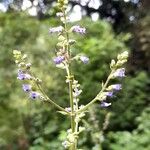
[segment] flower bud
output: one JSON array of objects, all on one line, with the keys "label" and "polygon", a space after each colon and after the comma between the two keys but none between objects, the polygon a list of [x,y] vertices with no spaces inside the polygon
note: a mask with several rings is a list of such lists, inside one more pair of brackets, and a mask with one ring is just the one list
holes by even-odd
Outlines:
[{"label": "flower bud", "polygon": [[115,68],[115,63],[116,65],[115,60],[112,60],[110,66],[111,70],[113,68]]},{"label": "flower bud", "polygon": [[59,17],[63,17],[63,13],[61,12],[59,12],[55,14],[57,15],[55,16]]},{"label": "flower bud", "polygon": [[77,42],[74,40],[69,40],[69,44],[72,45]]},{"label": "flower bud", "polygon": [[31,65],[31,63],[27,63],[26,65],[26,69],[30,69]]},{"label": "flower bud", "polygon": [[128,53],[129,52],[125,51],[124,52],[118,55],[117,58],[119,60],[127,59],[128,57]]},{"label": "flower bud", "polygon": [[18,67],[24,67],[26,65],[24,64],[26,63],[22,62],[18,64]]},{"label": "flower bud", "polygon": [[117,67],[121,67],[126,61],[127,63],[127,59],[122,59],[124,60],[118,60],[116,66]]},{"label": "flower bud", "polygon": [[13,50],[13,54],[16,55],[21,55],[21,51],[17,50]]},{"label": "flower bud", "polygon": [[42,82],[42,80],[38,78],[35,79],[35,80],[37,84],[41,84]]},{"label": "flower bud", "polygon": [[60,41],[64,41],[65,39],[65,37],[61,35],[59,35],[58,40]]},{"label": "flower bud", "polygon": [[85,127],[81,127],[80,125],[79,130],[79,132],[81,132],[85,130]]}]

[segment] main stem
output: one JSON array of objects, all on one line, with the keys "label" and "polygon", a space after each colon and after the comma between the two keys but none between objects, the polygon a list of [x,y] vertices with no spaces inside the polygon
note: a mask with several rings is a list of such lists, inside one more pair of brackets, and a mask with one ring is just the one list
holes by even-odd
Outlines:
[{"label": "main stem", "polygon": [[[73,134],[75,131],[76,124],[75,121],[75,117],[74,106],[73,91],[73,82],[74,78],[71,72],[71,64],[70,59],[71,57],[69,45],[69,36],[67,26],[67,20],[65,11],[63,11],[65,22],[64,20],[64,25],[66,36],[67,46],[66,44],[66,49],[69,59],[68,66],[66,66],[66,69],[69,80],[69,92],[70,100],[71,114],[70,119],[71,117],[71,128]],[[71,146],[70,149],[71,150],[76,150],[76,143],[78,142],[74,141]]]},{"label": "main stem", "polygon": [[75,123],[74,118],[75,120],[74,112],[74,108],[73,95],[73,86],[72,88],[73,80],[73,76],[71,74],[70,69],[69,67],[69,72],[68,76],[70,77],[69,82],[69,90],[70,100],[71,114],[71,125],[72,133],[74,133],[75,129]]},{"label": "main stem", "polygon": [[[71,125],[72,133],[76,132],[75,131],[75,125],[76,127],[75,120],[74,105],[73,98],[73,86],[72,88],[73,81],[73,77],[71,76],[70,69],[69,70],[69,76],[71,77],[69,81],[69,90],[70,100],[71,114]],[[70,149],[71,150],[76,150],[76,144],[75,143],[77,142],[74,141],[71,146]]]}]

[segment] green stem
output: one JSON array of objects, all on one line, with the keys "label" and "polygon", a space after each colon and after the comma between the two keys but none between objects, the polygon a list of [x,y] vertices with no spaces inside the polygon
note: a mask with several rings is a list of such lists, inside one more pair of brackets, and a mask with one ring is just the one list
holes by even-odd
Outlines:
[{"label": "green stem", "polygon": [[43,90],[41,86],[37,83],[37,85],[42,94],[44,95],[46,99],[42,100],[45,102],[51,103],[52,104],[57,108],[62,111],[66,112],[67,114],[71,114],[69,112],[64,109],[64,108],[57,104],[47,96],[47,95]]},{"label": "green stem", "polygon": [[[69,82],[69,86],[70,100],[71,114],[71,125],[72,133],[76,132],[75,131],[75,119],[74,108],[73,97],[73,93],[72,82],[74,81],[70,80]],[[75,140],[71,147],[71,150],[76,150],[75,144]]]},{"label": "green stem", "polygon": [[[79,132],[78,131],[78,125],[79,123],[77,119],[75,122],[75,133]],[[78,111],[78,99],[75,99],[75,108],[76,106],[75,110]],[[77,149],[78,137],[78,135],[75,140],[75,150]],[[75,115],[77,115],[76,113]]]},{"label": "green stem", "polygon": [[[72,76],[69,82],[69,88],[70,100],[71,114],[71,122],[72,134],[75,130],[75,126],[74,119],[75,118],[74,113],[74,109],[73,96],[73,90],[72,85],[73,81]],[[70,73],[69,76],[71,76]]]},{"label": "green stem", "polygon": [[[76,126],[75,119],[74,107],[73,94],[73,76],[71,72],[71,66],[70,61],[71,55],[69,45],[69,36],[67,26],[67,22],[66,15],[65,11],[63,11],[65,22],[64,20],[64,25],[66,36],[66,40],[67,42],[66,47],[66,51],[68,55],[69,59],[67,60],[69,60],[68,65],[66,63],[66,70],[69,80],[69,95],[70,99],[71,115],[71,125],[72,133],[76,132],[75,131],[75,124]],[[70,150],[76,150],[76,146],[74,142],[70,148]]]},{"label": "green stem", "polygon": [[[97,96],[86,105],[82,108],[77,111],[77,113],[80,113],[86,110],[94,103],[98,100],[97,97]],[[114,72],[114,70],[112,70],[106,81],[101,90],[97,95],[101,95],[103,93],[107,86],[110,80],[112,75]]]},{"label": "green stem", "polygon": [[[35,81],[36,84],[38,88],[43,95],[44,97],[45,95],[45,99],[42,101],[50,103],[60,110],[67,113],[69,115],[71,114],[62,107],[49,98],[45,92],[44,91],[40,84]],[[29,73],[35,78],[36,78],[34,74],[31,72]]]}]

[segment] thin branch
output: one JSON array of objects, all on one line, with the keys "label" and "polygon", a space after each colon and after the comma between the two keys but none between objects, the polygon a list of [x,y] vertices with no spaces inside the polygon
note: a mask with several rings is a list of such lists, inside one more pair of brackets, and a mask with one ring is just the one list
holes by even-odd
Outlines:
[{"label": "thin branch", "polygon": [[80,113],[87,109],[88,109],[89,105],[90,106],[98,100],[97,97],[98,96],[102,94],[106,88],[111,78],[111,76],[114,72],[114,70],[112,70],[105,83],[101,90],[93,100],[92,100],[86,105],[82,108],[77,111],[76,113]]}]

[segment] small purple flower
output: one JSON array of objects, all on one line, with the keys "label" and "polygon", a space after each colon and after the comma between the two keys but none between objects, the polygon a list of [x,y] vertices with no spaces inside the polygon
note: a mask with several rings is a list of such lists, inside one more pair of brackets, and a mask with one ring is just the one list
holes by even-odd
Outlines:
[{"label": "small purple flower", "polygon": [[27,84],[23,84],[22,87],[25,92],[27,92],[31,91],[31,85]]},{"label": "small purple flower", "polygon": [[33,91],[30,93],[30,98],[35,99],[37,99],[40,95],[40,93]]},{"label": "small purple flower", "polygon": [[59,57],[55,57],[53,60],[55,64],[59,64],[63,62],[65,59],[65,57],[63,56],[57,56]]},{"label": "small purple flower", "polygon": [[119,68],[121,69],[117,69],[116,72],[114,72],[113,76],[116,77],[124,77],[125,75],[125,68]]},{"label": "small purple flower", "polygon": [[113,93],[114,92],[110,91],[105,93],[107,95],[105,96],[112,97],[113,97]]},{"label": "small purple flower", "polygon": [[111,103],[109,103],[102,101],[104,102],[101,102],[100,106],[103,107],[107,107],[111,105]]},{"label": "small purple flower", "polygon": [[75,88],[73,94],[74,97],[78,97],[82,92],[82,90],[80,90],[77,88]]},{"label": "small purple flower", "polygon": [[121,89],[122,87],[122,85],[120,84],[113,84],[115,85],[111,85],[112,89],[117,90],[117,91]]},{"label": "small purple flower", "polygon": [[64,28],[61,26],[57,26],[59,27],[54,27],[49,29],[49,33],[57,33],[62,32]]},{"label": "small purple flower", "polygon": [[22,80],[26,80],[24,79],[30,80],[31,78],[31,76],[29,74],[25,73],[24,74],[22,70],[18,70],[18,75],[17,79]]},{"label": "small purple flower", "polygon": [[86,29],[79,26],[80,25],[76,25],[71,28],[73,32],[80,33],[81,34],[85,34],[86,30]]},{"label": "small purple flower", "polygon": [[71,107],[68,107],[64,109],[68,112],[71,112]]},{"label": "small purple flower", "polygon": [[80,56],[80,60],[85,64],[87,64],[89,62],[89,58],[85,56]]}]

